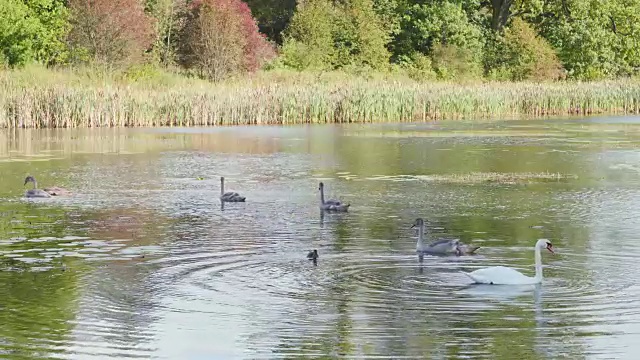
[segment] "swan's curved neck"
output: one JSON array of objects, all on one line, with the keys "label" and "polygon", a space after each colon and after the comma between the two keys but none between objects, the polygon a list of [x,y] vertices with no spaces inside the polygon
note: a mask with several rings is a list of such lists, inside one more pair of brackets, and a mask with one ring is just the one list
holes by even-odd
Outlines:
[{"label": "swan's curved neck", "polygon": [[221,177],[221,188],[220,186],[221,197],[224,193],[224,177]]},{"label": "swan's curved neck", "polygon": [[424,247],[424,224],[423,224],[419,226],[418,227],[418,238],[416,246],[418,250]]},{"label": "swan's curved neck", "polygon": [[541,247],[537,246],[535,248],[535,278],[537,281],[541,281],[543,277],[542,270],[542,262],[540,248]]},{"label": "swan's curved neck", "polygon": [[324,205],[325,204],[324,189],[323,187],[320,187],[320,195],[321,205]]}]

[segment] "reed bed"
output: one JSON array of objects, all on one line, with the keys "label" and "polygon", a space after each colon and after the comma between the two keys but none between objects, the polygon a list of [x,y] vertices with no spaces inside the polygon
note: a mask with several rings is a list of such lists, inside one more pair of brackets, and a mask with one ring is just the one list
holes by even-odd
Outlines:
[{"label": "reed bed", "polygon": [[305,81],[253,81],[226,83],[217,85],[194,81],[162,86],[134,83],[110,82],[62,81],[58,78],[50,81],[24,81],[8,72],[0,75],[0,127],[7,128],[182,126],[375,122],[397,122],[430,121],[448,119],[505,119],[571,115],[609,114],[615,115],[640,113],[640,82],[632,80],[605,81],[601,82],[515,83],[489,82],[469,84],[439,83],[422,83],[384,79],[336,79],[324,80],[318,77]]}]

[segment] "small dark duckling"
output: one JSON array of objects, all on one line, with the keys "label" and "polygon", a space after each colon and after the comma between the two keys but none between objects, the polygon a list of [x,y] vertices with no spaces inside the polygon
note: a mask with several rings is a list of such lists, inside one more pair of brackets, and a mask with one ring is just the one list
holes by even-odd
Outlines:
[{"label": "small dark duckling", "polygon": [[307,254],[307,259],[315,261],[317,261],[318,257],[318,251],[315,249],[311,251]]}]

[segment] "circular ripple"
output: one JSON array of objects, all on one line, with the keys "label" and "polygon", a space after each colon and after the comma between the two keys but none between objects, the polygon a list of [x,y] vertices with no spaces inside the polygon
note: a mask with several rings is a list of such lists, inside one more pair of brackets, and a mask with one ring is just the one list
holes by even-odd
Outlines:
[{"label": "circular ripple", "polygon": [[[435,337],[456,334],[463,339],[470,336],[487,336],[502,331],[521,331],[522,322],[536,321],[536,332],[563,339],[565,332],[603,336],[615,334],[620,324],[637,323],[640,318],[640,288],[632,277],[620,276],[620,262],[630,261],[640,255],[622,256],[617,252],[585,253],[558,250],[556,256],[544,254],[544,282],[538,286],[498,286],[470,285],[469,279],[459,272],[499,264],[516,267],[527,275],[533,275],[531,248],[487,248],[485,255],[466,257],[425,257],[421,264],[413,254],[382,255],[332,252],[328,249],[320,249],[321,255],[316,267],[301,256],[286,256],[272,252],[259,252],[257,247],[206,253],[178,253],[165,264],[165,276],[176,284],[170,296],[182,297],[181,305],[199,301],[203,306],[169,306],[167,310],[184,313],[201,312],[232,320],[237,316],[251,316],[253,323],[299,342],[332,330],[326,325],[337,321],[335,310],[347,306],[353,321],[369,324],[354,330],[363,341],[372,341],[397,326],[397,332],[406,329],[407,324],[428,322]],[[266,332],[259,342],[252,342],[252,347],[258,353],[275,345]],[[234,315],[229,309],[243,306],[242,311]],[[588,263],[597,264],[597,270],[588,268]],[[553,350],[559,353],[570,351],[566,348]],[[309,356],[314,351],[301,351]],[[469,353],[483,352],[469,349]]]}]

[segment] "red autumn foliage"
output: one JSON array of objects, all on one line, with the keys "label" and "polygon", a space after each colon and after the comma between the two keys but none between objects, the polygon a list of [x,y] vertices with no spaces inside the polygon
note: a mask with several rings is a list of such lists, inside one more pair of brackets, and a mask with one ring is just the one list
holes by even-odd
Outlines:
[{"label": "red autumn foliage", "polygon": [[244,50],[247,69],[249,71],[255,71],[261,66],[263,61],[268,60],[270,57],[275,56],[275,52],[272,46],[269,44],[265,34],[260,33],[256,20],[252,17],[250,8],[244,1],[236,0],[237,6],[237,10],[241,17],[243,30],[247,39],[247,43]]},{"label": "red autumn foliage", "polygon": [[[214,73],[219,74],[221,69],[225,76],[235,72],[253,72],[260,68],[265,61],[275,56],[275,51],[273,47],[267,40],[265,35],[260,33],[256,23],[247,4],[240,0],[196,0],[191,3],[190,15],[186,29],[187,42],[189,46],[188,55],[192,57],[191,64],[198,63],[200,67],[205,66],[219,68],[215,69],[204,70],[205,73]],[[209,61],[207,57],[216,57],[219,61]],[[216,80],[221,77],[217,75],[208,75]],[[241,58],[237,59],[233,54],[238,54]]]},{"label": "red autumn foliage", "polygon": [[93,61],[108,64],[116,64],[122,62],[132,62],[140,58],[144,52],[149,48],[153,40],[153,19],[145,14],[141,0],[69,0],[68,5],[72,14],[72,30],[70,34],[70,41],[75,46],[86,50]]}]

